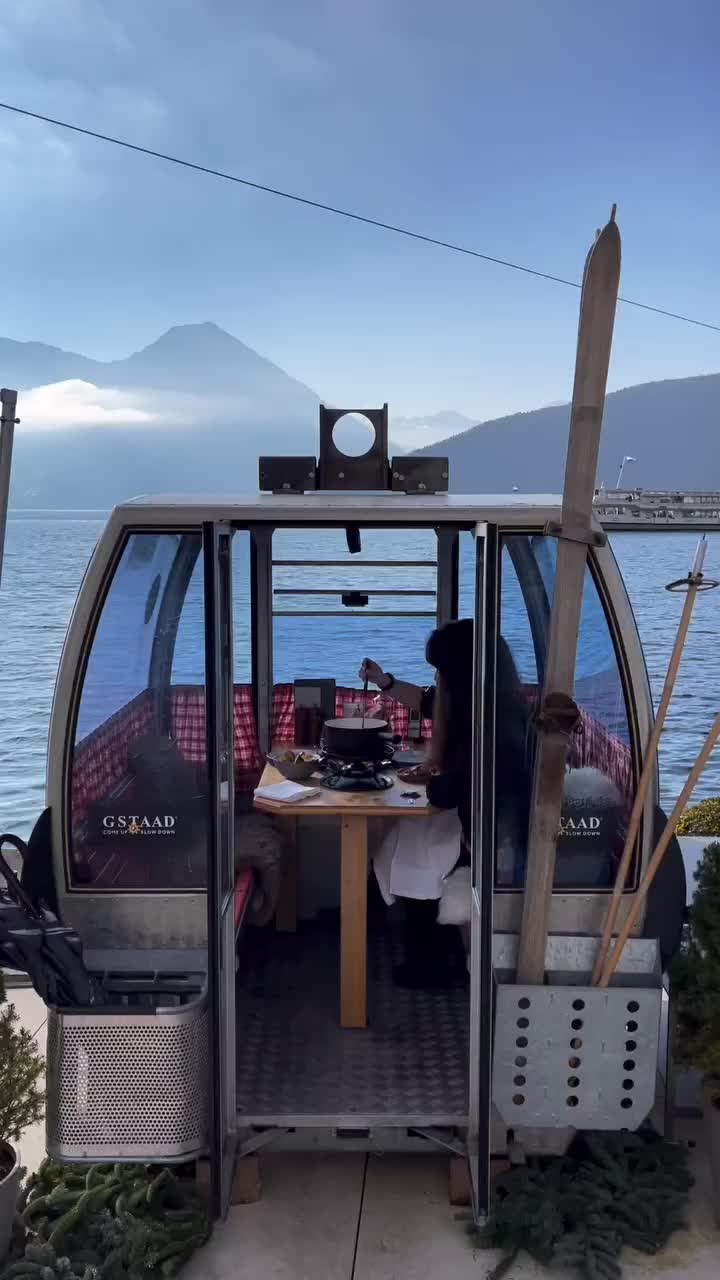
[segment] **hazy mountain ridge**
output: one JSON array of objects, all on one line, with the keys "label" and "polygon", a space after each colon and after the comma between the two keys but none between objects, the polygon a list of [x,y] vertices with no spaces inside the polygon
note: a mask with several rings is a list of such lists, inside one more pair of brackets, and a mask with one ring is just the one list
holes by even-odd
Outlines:
[{"label": "hazy mountain ridge", "polygon": [[96,383],[99,375],[107,366],[102,363],[76,353],[45,344],[31,341],[26,342],[0,337],[0,377],[3,383],[16,389],[25,389],[70,378],[79,378]]},{"label": "hazy mountain ridge", "polygon": [[[78,378],[96,387],[130,392],[127,402],[144,406],[147,421],[132,424],[73,425],[17,429],[10,503],[14,506],[104,506],[147,492],[256,491],[259,453],[311,453],[316,449],[319,396],[312,390],[213,323],[172,327],[155,342],[123,359],[103,362],[42,344],[0,339],[0,381],[21,391]],[[19,396],[19,416],[23,417],[23,397]]]},{"label": "hazy mountain ridge", "polygon": [[268,412],[281,401],[286,401],[296,418],[303,410],[317,412],[318,396],[305,385],[291,377],[276,365],[211,322],[173,327],[152,343],[127,357],[104,362],[43,344],[0,338],[0,368],[4,384],[23,389],[77,377],[103,387],[164,389],[212,394],[243,391],[250,382],[254,391],[268,398],[256,411]]},{"label": "hazy mountain ridge", "polygon": [[[123,359],[100,361],[44,344],[0,338],[0,383],[20,390],[19,413],[27,422],[17,430],[11,493],[13,507],[103,507],[144,492],[255,492],[257,484],[258,455],[316,453],[319,395],[213,323],[176,326],[148,346]],[[598,479],[613,486],[624,453],[638,458],[625,472],[625,482],[647,487],[720,488],[720,373],[629,387],[607,397]],[[567,437],[568,405],[553,405],[472,426],[468,418],[452,411],[391,418],[392,450],[403,452],[429,436],[434,441],[416,452],[449,455],[451,488],[467,492],[544,491],[561,488]],[[37,388],[49,388],[49,401],[43,412],[52,416],[58,406],[57,383],[70,394],[62,416],[38,425]],[[75,403],[86,411],[82,420],[73,416]],[[91,404],[96,391],[100,409]]]},{"label": "hazy mountain ridge", "polygon": [[[638,460],[626,467],[622,483],[648,488],[683,489],[720,489],[720,373],[636,385],[609,394],[606,399],[597,479],[608,487],[615,485],[623,455],[630,455]],[[559,492],[562,486],[569,419],[569,404],[510,415],[483,423],[416,452],[449,457],[451,490],[466,492],[509,492],[515,486],[523,492]]]}]

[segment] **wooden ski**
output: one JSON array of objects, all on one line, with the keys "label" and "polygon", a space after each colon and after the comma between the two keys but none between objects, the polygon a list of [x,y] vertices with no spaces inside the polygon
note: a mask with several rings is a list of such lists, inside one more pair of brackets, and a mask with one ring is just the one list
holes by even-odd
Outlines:
[{"label": "wooden ski", "polygon": [[577,644],[588,547],[598,540],[592,528],[593,501],[605,395],[620,274],[621,240],[613,206],[609,222],[598,235],[586,258],[581,297],[575,373],[560,527],[548,530],[558,537],[557,555],[543,691],[537,720],[538,742],[534,774],[525,887],[518,956],[517,983],[540,984],[544,980],[545,955],[554,878],[556,852],[569,741],[579,713],[573,699]]}]

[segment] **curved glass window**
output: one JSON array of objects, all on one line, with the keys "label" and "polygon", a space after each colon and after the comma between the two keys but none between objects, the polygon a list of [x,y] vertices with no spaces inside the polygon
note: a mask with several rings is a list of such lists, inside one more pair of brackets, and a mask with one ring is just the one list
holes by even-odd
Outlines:
[{"label": "curved glass window", "polygon": [[[77,715],[70,776],[70,878],[72,887],[110,889],[187,888],[205,884],[206,825],[204,644],[201,533],[137,532],[127,538],[102,607],[84,673]],[[191,579],[197,590],[187,591]]]},{"label": "curved glass window", "polygon": [[[610,889],[622,851],[634,792],[631,719],[610,623],[589,564],[586,570],[578,639],[574,696],[580,711],[580,722],[570,744],[557,854],[555,890]],[[557,544],[554,538],[541,535],[507,535],[503,541],[501,572],[500,648],[498,666],[496,753],[496,887],[521,889],[524,881],[535,734],[532,722],[543,681],[550,612],[555,581]]]}]

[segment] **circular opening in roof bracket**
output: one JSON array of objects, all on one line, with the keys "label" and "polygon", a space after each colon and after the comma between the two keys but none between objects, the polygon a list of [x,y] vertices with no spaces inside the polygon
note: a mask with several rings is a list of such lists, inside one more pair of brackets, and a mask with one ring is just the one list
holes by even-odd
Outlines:
[{"label": "circular opening in roof bracket", "polygon": [[371,451],[376,441],[376,431],[374,425],[365,415],[354,413],[347,413],[338,419],[332,429],[332,435],[333,445],[343,456],[351,458],[366,457]]}]

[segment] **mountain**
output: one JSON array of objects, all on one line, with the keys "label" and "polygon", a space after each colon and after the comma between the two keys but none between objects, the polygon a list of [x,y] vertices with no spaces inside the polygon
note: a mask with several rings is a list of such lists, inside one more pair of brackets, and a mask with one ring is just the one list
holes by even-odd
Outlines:
[{"label": "mountain", "polygon": [[0,337],[0,378],[3,384],[18,389],[26,389],[37,386],[50,384],[66,379],[81,379],[97,383],[99,371],[104,368],[103,364],[73,352],[35,342],[20,342]]},{"label": "mountain", "polygon": [[[625,468],[624,483],[647,488],[675,489],[720,489],[720,374],[641,384],[611,393],[606,399],[597,481],[614,487],[622,458],[627,454],[638,460]],[[416,452],[449,457],[451,489],[458,492],[509,492],[515,485],[522,492],[560,492],[562,487],[570,405],[555,405],[482,423]]]},{"label": "mountain", "polygon": [[[19,389],[19,427],[14,451],[11,502],[14,507],[104,507],[145,492],[255,492],[257,485],[257,464],[260,454],[317,454],[319,395],[216,325],[210,322],[173,327],[150,345],[124,359],[103,362],[43,344],[0,338],[0,383]],[[352,417],[345,422],[344,442],[350,451],[361,452],[367,447],[366,424]],[[422,437],[412,436],[410,448]]]},{"label": "mountain", "polygon": [[173,327],[152,344],[125,359],[103,362],[41,344],[0,339],[0,382],[18,388],[21,425],[16,432],[11,497],[13,506],[107,506],[133,495],[155,491],[255,491],[257,480],[257,459],[260,453],[297,454],[316,452],[319,397],[310,389],[213,323]]},{"label": "mountain", "polygon": [[102,367],[102,385],[122,387],[142,387],[213,394],[241,394],[258,402],[253,405],[253,413],[272,421],[279,413],[288,412],[293,419],[300,419],[309,413],[311,421],[317,416],[318,396],[254,350],[213,323],[174,326],[153,343],[123,360],[110,361]]}]

